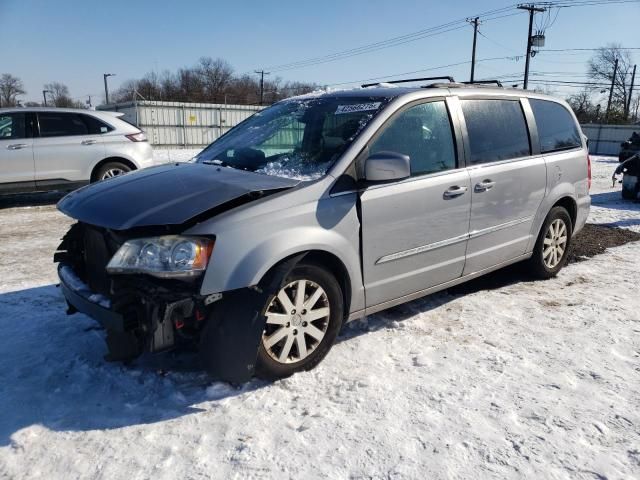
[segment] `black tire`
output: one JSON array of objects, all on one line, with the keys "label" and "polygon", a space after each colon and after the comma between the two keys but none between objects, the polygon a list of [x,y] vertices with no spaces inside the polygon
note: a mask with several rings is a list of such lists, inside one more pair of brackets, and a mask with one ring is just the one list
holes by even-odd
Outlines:
[{"label": "black tire", "polygon": [[[551,209],[544,222],[535,245],[532,257],[528,260],[531,273],[536,277],[542,279],[547,279],[556,276],[566,263],[571,244],[573,229],[571,218],[568,212],[564,207],[558,206]],[[566,228],[566,245],[559,261],[552,269],[544,262],[544,241],[550,227],[557,219],[563,222]]]},{"label": "black tire", "polygon": [[132,169],[130,166],[122,162],[115,161],[111,161],[102,165],[95,173],[92,179],[92,183],[93,182],[104,180],[106,175],[110,172],[122,172],[113,176],[116,176],[130,172]]},{"label": "black tire", "polygon": [[[305,359],[292,363],[282,363],[276,360],[268,353],[261,338],[260,342],[256,364],[256,375],[263,379],[272,380],[288,377],[297,372],[310,370],[317,366],[328,353],[334,343],[341,328],[344,314],[343,299],[343,294],[338,282],[331,273],[319,265],[302,263],[295,266],[287,276],[282,285],[286,285],[299,280],[308,280],[320,286],[324,290],[330,310],[324,336],[315,348]],[[270,296],[265,305],[263,312],[264,314],[278,292],[276,292]]]}]

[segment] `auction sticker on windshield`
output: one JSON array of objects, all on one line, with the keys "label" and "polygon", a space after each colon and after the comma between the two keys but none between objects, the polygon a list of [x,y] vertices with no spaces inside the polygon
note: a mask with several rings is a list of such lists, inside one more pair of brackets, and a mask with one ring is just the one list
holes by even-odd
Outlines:
[{"label": "auction sticker on windshield", "polygon": [[377,110],[381,104],[381,102],[371,102],[367,103],[344,105],[339,105],[335,113],[336,114],[352,113],[364,111]]}]

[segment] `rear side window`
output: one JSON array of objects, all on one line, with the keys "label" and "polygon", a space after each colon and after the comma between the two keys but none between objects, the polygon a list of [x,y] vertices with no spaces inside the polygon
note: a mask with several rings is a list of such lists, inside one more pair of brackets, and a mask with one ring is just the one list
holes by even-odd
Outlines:
[{"label": "rear side window", "polygon": [[479,164],[528,156],[531,152],[528,131],[523,111],[518,100],[506,100],[482,99],[480,100],[461,100],[462,107],[467,128],[470,145],[470,164]]},{"label": "rear side window", "polygon": [[433,173],[456,168],[456,157],[454,139],[446,105],[444,101],[435,101],[418,105],[407,109],[391,121],[382,133],[373,143],[370,147],[371,154],[383,151],[390,151],[410,156],[411,175],[414,176]]},{"label": "rear side window", "polygon": [[25,117],[25,113],[16,113],[14,114],[0,114],[0,140],[7,139],[19,139],[27,137],[26,132]]},{"label": "rear side window", "polygon": [[546,153],[580,147],[582,144],[579,130],[572,116],[566,108],[560,104],[549,101],[534,99],[529,99],[530,104],[536,121],[538,133],[540,141],[541,153]]},{"label": "rear side window", "polygon": [[89,129],[87,125],[78,114],[58,112],[42,112],[38,114],[41,137],[71,136],[80,135],[89,135]]},{"label": "rear side window", "polygon": [[81,114],[79,115],[84,122],[87,126],[89,134],[102,134],[114,130],[114,128],[107,124],[92,116],[88,115]]}]

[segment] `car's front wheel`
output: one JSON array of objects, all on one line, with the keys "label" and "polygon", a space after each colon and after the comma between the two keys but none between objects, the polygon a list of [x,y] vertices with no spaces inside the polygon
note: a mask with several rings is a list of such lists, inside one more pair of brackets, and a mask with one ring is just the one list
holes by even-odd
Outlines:
[{"label": "car's front wheel", "polygon": [[322,267],[311,264],[300,264],[290,272],[279,290],[268,298],[264,311],[266,318],[266,324],[261,338],[255,372],[261,377],[271,379],[286,377],[296,372],[314,368],[327,354],[332,346],[341,328],[343,316],[343,297],[341,289],[334,276]]}]

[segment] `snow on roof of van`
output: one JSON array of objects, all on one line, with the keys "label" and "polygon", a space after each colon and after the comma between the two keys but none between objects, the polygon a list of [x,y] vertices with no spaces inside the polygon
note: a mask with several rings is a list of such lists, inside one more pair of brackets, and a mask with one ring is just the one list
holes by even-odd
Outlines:
[{"label": "snow on roof of van", "polygon": [[322,96],[341,97],[395,97],[405,93],[419,89],[419,87],[401,87],[394,85],[382,83],[373,87],[364,88],[360,87],[350,88],[334,88],[318,89],[308,93],[287,98],[286,100],[303,100],[324,97]]}]

